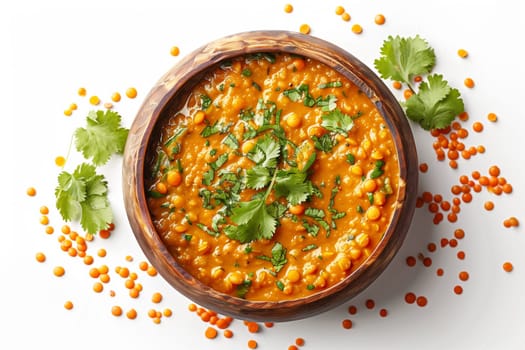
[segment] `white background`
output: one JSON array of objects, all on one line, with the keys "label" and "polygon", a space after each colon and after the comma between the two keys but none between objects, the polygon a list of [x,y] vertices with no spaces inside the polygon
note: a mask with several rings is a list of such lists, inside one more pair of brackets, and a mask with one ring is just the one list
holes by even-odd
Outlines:
[{"label": "white background", "polygon": [[[525,349],[525,240],[523,226],[507,230],[501,223],[509,216],[516,216],[524,223],[525,181],[523,177],[524,87],[523,36],[523,2],[467,1],[356,0],[352,1],[291,1],[295,11],[288,15],[282,10],[286,1],[191,1],[83,1],[17,1],[15,5],[0,4],[1,59],[0,78],[2,108],[0,133],[3,180],[0,255],[0,349],[142,349],[154,347],[164,349],[247,349],[247,339],[257,339],[260,349],[287,349],[298,336],[306,339],[305,349]],[[47,236],[39,222],[41,204],[51,208],[50,221],[58,232],[62,222],[54,207],[54,190],[59,169],[54,163],[55,156],[66,155],[73,130],[83,125],[88,111],[93,108],[75,92],[82,86],[106,102],[114,91],[120,91],[124,99],[114,107],[123,117],[123,124],[128,128],[145,95],[161,75],[185,55],[210,40],[241,31],[261,29],[281,29],[297,31],[301,23],[310,23],[313,35],[336,43],[371,67],[387,35],[422,36],[435,48],[438,63],[435,69],[461,91],[470,118],[467,128],[476,120],[484,121],[484,133],[470,133],[466,145],[486,145],[487,153],[460,162],[457,170],[450,169],[446,162],[436,162],[430,134],[413,124],[420,160],[429,164],[429,172],[420,176],[419,192],[430,191],[451,199],[450,186],[458,182],[458,176],[478,170],[485,174],[490,165],[497,164],[514,188],[513,194],[497,197],[483,191],[469,204],[463,204],[458,223],[434,225],[427,209],[418,209],[405,244],[385,273],[356,299],[322,315],[304,320],[279,324],[251,335],[240,320],[233,323],[234,338],[209,340],[204,337],[205,324],[186,309],[190,301],[171,289],[160,277],[152,278],[139,274],[145,290],[139,299],[129,299],[118,276],[112,271],[113,280],[102,294],[93,293],[87,266],[59,250],[56,234]],[[95,266],[106,264],[112,269],[122,264],[137,272],[137,265],[144,257],[130,230],[123,207],[120,174],[121,158],[116,156],[102,170],[108,179],[117,229],[109,240],[96,240],[89,248],[93,255],[100,246],[107,249],[108,257],[96,259]],[[467,234],[456,249],[447,248],[428,253],[426,245],[451,235],[460,226]],[[138,310],[139,316],[135,321],[111,316],[110,307],[115,304]],[[407,267],[405,257],[421,253],[433,258],[433,267]],[[146,315],[148,309],[170,307],[175,314],[156,325]],[[404,294],[410,291],[427,297],[430,303],[424,308],[404,303]],[[338,4],[344,6],[353,18],[347,23],[333,12]],[[135,86],[140,93],[134,101],[124,97],[125,88]],[[151,304],[150,295],[157,290],[165,296],[160,306]],[[56,279],[51,271],[56,264],[66,267],[66,276]],[[66,170],[72,171],[79,158],[73,148]],[[377,13],[384,13],[387,23],[379,27],[372,22]],[[68,118],[62,113],[73,101],[80,107]],[[515,266],[513,273],[505,273],[500,266],[509,259]],[[477,84],[473,90],[464,88],[463,79],[471,76]],[[47,254],[47,262],[40,264],[33,258],[38,250]],[[350,31],[352,23],[360,23],[365,31],[359,36]],[[493,200],[496,208],[490,213],[482,208],[485,200]],[[349,317],[354,323],[352,330],[343,329],[340,322]],[[498,123],[489,123],[485,117],[490,111],[499,115]],[[365,309],[364,301],[370,297],[377,302],[374,310]],[[173,45],[179,46],[182,54],[175,58],[168,53]],[[468,59],[460,59],[456,53],[460,47],[469,51]],[[65,300],[73,300],[75,307],[70,312],[62,308]],[[24,193],[30,185],[39,191],[33,199]],[[458,272],[469,271],[470,280],[459,282]],[[452,290],[455,284],[461,284],[465,292],[458,297]],[[359,307],[356,316],[347,313],[349,304]],[[379,308],[387,308],[389,317],[379,318]],[[458,249],[466,252],[466,260],[456,259]],[[437,278],[435,270],[442,267],[446,275]],[[131,264],[124,260],[126,254],[135,257]],[[110,288],[117,293],[113,298],[108,295]]]}]

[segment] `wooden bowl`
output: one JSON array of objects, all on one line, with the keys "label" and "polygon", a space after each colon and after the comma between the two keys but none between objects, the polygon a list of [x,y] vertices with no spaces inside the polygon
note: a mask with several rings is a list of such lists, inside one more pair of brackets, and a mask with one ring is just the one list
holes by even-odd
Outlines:
[{"label": "wooden bowl", "polygon": [[[255,31],[241,33],[222,38],[205,45],[184,58],[161,78],[145,99],[131,127],[124,154],[123,173],[123,189],[127,214],[133,232],[144,253],[163,278],[178,291],[199,305],[239,319],[258,321],[286,321],[304,318],[321,313],[343,303],[356,296],[372,283],[386,268],[402,245],[411,222],[415,208],[418,179],[418,164],[415,144],[410,126],[397,100],[379,77],[374,72],[352,55],[339,47],[315,37],[284,31]],[[203,75],[223,60],[246,54],[258,52],[280,52],[305,56],[321,62],[343,74],[373,101],[385,120],[393,136],[397,150],[400,170],[399,193],[396,210],[386,233],[375,249],[363,264],[336,285],[305,298],[275,302],[251,301],[220,293],[200,282],[179,265],[163,243],[152,222],[147,204],[144,178],[145,174],[145,163],[159,126],[165,118],[175,112],[194,85],[199,82]]]}]

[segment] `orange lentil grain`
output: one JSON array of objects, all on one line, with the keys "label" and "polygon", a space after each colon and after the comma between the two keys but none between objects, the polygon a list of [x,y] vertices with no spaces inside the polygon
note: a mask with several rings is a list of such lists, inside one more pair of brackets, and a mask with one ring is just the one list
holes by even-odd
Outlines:
[{"label": "orange lentil grain", "polygon": [[161,302],[163,298],[161,293],[157,292],[156,292],[154,293],[153,294],[151,300],[154,303],[159,303]]},{"label": "orange lentil grain", "polygon": [[427,248],[429,252],[433,252],[436,251],[437,246],[436,245],[435,243],[429,243],[427,246]]},{"label": "orange lentil grain", "polygon": [[458,275],[459,279],[462,281],[467,281],[469,279],[469,275],[468,272],[464,271],[461,271]]},{"label": "orange lentil grain", "polygon": [[46,258],[45,254],[41,252],[37,252],[39,253],[36,253],[35,257],[37,261],[43,263],[41,262],[45,262]]},{"label": "orange lentil grain", "polygon": [[406,264],[411,267],[415,266],[416,265],[416,261],[417,261],[415,257],[413,256],[408,256],[406,259]]},{"label": "orange lentil grain", "polygon": [[248,325],[248,331],[251,333],[257,333],[259,331],[259,327],[258,323],[254,322],[249,322]]},{"label": "orange lentil grain", "polygon": [[234,334],[232,330],[228,329],[225,329],[223,332],[224,337],[230,339],[228,338],[232,338]]},{"label": "orange lentil grain", "polygon": [[137,90],[133,87],[131,87],[127,89],[125,93],[128,98],[133,99],[136,97],[137,97]]},{"label": "orange lentil grain", "polygon": [[473,79],[469,77],[464,79],[464,85],[468,88],[473,88],[475,84]]},{"label": "orange lentil grain", "polygon": [[430,267],[432,264],[432,259],[429,257],[425,257],[423,260],[423,265],[426,267]]},{"label": "orange lentil grain", "polygon": [[100,257],[105,257],[107,255],[107,251],[103,248],[101,248],[97,251],[97,255]]},{"label": "orange lentil grain", "polygon": [[152,277],[157,275],[157,271],[153,266],[149,266],[147,270],[147,274]]},{"label": "orange lentil grain", "polygon": [[73,305],[74,306],[72,302],[68,300],[68,302],[67,300],[64,304],[64,308],[67,310],[69,310],[73,309]]},{"label": "orange lentil grain", "polygon": [[404,298],[406,303],[411,304],[413,304],[416,300],[416,295],[414,293],[410,292],[406,293]]},{"label": "orange lentil grain", "polygon": [[497,120],[497,115],[494,113],[490,113],[487,115],[487,119],[491,122],[496,122]]},{"label": "orange lentil grain", "polygon": [[459,57],[464,58],[468,57],[468,52],[464,49],[458,49],[457,53]]},{"label": "orange lentil grain", "polygon": [[408,100],[413,94],[412,90],[409,89],[405,89],[403,92],[403,97],[406,99],[404,100]]},{"label": "orange lentil grain", "polygon": [[112,315],[118,317],[122,315],[123,311],[121,307],[117,305],[116,305],[112,307],[111,310]]},{"label": "orange lentil grain", "polygon": [[447,246],[449,244],[449,240],[447,238],[443,238],[440,240],[440,244],[442,248]]},{"label": "orange lentil grain", "polygon": [[256,349],[258,346],[258,344],[256,340],[252,339],[250,339],[247,344],[248,346],[248,348],[252,349]]},{"label": "orange lentil grain", "polygon": [[426,173],[428,170],[428,164],[426,163],[422,163],[419,165],[419,169],[422,173]]},{"label": "orange lentil grain", "polygon": [[293,12],[293,7],[292,5],[288,3],[289,4],[285,4],[284,8],[284,12],[286,13],[290,13]]},{"label": "orange lentil grain", "polygon": [[102,292],[104,288],[102,283],[98,282],[96,282],[94,283],[92,288],[94,292],[98,293]]},{"label": "orange lentil grain", "polygon": [[392,84],[392,87],[397,90],[400,90],[402,87],[402,83],[398,81],[394,81]]},{"label": "orange lentil grain", "polygon": [[463,292],[463,287],[459,285],[455,285],[453,289],[454,293],[458,295],[462,294]]},{"label": "orange lentil grain", "polygon": [[126,313],[126,317],[131,320],[136,319],[137,315],[137,311],[136,310],[132,308],[133,309],[129,309]]},{"label": "orange lentil grain", "polygon": [[438,268],[436,271],[437,276],[443,276],[444,274],[444,270],[442,268]]},{"label": "orange lentil grain", "polygon": [[192,303],[191,302],[188,306],[188,310],[191,312],[196,312],[198,307],[197,306],[196,304]]},{"label": "orange lentil grain", "polygon": [[375,24],[379,25],[383,25],[386,21],[386,19],[384,15],[382,14],[377,14],[374,18],[374,20]]},{"label": "orange lentil grain", "polygon": [[351,320],[349,319],[344,319],[342,322],[342,327],[345,329],[351,329],[353,324]]},{"label": "orange lentil grain", "polygon": [[55,266],[53,270],[53,274],[58,277],[62,277],[65,273],[65,269],[61,266]]},{"label": "orange lentil grain", "polygon": [[357,312],[357,307],[354,305],[350,305],[348,308],[348,313],[352,315],[355,315]]},{"label": "orange lentil grain", "polygon": [[484,206],[485,210],[490,211],[494,209],[494,203],[491,201],[486,201],[484,204]]},{"label": "orange lentil grain", "polygon": [[354,34],[360,34],[364,31],[363,30],[362,26],[358,24],[353,24],[355,25],[352,25],[351,29]]},{"label": "orange lentil grain", "polygon": [[507,261],[503,263],[502,267],[505,272],[511,272],[513,269],[513,265],[512,263]]},{"label": "orange lentil grain", "polygon": [[108,239],[110,237],[111,233],[111,231],[107,229],[103,229],[98,232],[98,236],[103,239]]},{"label": "orange lentil grain", "polygon": [[457,258],[460,260],[464,260],[465,258],[465,252],[463,251],[458,251],[457,254]]},{"label": "orange lentil grain", "polygon": [[303,338],[299,337],[295,339],[295,344],[298,346],[304,346],[305,344],[305,340]]},{"label": "orange lentil grain", "polygon": [[372,299],[367,299],[365,302],[365,306],[369,309],[373,309],[375,306],[375,301]]},{"label": "orange lentil grain", "polygon": [[274,323],[272,322],[264,322],[265,327],[268,328],[272,328],[274,325]]},{"label": "orange lentil grain", "polygon": [[[479,132],[483,131],[483,124],[481,122],[477,121],[472,124],[472,128],[475,132]],[[482,153],[481,151],[480,153]]]},{"label": "orange lentil grain", "polygon": [[311,32],[311,28],[310,27],[308,24],[301,24],[299,28],[299,32],[303,34],[309,34]]},{"label": "orange lentil grain", "polygon": [[453,160],[450,160],[449,163],[450,168],[455,169],[457,169],[458,166],[457,161]]},{"label": "orange lentil grain", "polygon": [[47,226],[45,229],[46,234],[53,234],[54,232],[54,228],[51,226]]},{"label": "orange lentil grain", "polygon": [[512,185],[508,183],[506,183],[502,185],[502,191],[507,194],[512,193],[513,189]]},{"label": "orange lentil grain", "polygon": [[383,308],[383,310],[382,308],[379,312],[380,317],[387,317],[388,313],[388,310]]},{"label": "orange lentil grain", "polygon": [[465,235],[465,234],[464,230],[459,228],[454,231],[454,237],[457,239],[463,239]]},{"label": "orange lentil grain", "polygon": [[95,95],[94,95],[89,98],[89,102],[90,104],[95,106],[100,104],[100,102],[101,102],[99,97]]},{"label": "orange lentil grain", "polygon": [[350,21],[351,19],[351,15],[349,13],[345,12],[341,14],[341,19],[346,22]]},{"label": "orange lentil grain", "polygon": [[453,248],[457,246],[458,245],[458,241],[454,238],[453,238],[449,240],[449,246]]},{"label": "orange lentil grain", "polygon": [[423,307],[427,305],[428,301],[426,297],[424,296],[418,296],[416,300],[416,304],[421,307]]},{"label": "orange lentil grain", "polygon": [[291,345],[286,349],[291,350],[298,350],[298,347],[295,345]]},{"label": "orange lentil grain", "polygon": [[148,262],[144,261],[141,261],[138,266],[140,270],[144,271],[148,271],[147,270],[149,266]]}]

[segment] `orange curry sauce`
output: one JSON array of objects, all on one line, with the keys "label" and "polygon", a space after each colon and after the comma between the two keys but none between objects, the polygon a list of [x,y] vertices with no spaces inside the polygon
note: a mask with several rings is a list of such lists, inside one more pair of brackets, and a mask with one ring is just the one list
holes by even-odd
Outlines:
[{"label": "orange curry sauce", "polygon": [[393,139],[383,118],[369,98],[344,76],[325,65],[311,59],[285,54],[262,53],[237,58],[224,62],[193,88],[183,108],[168,120],[156,145],[155,156],[148,169],[151,176],[146,179],[148,203],[155,226],[173,256],[193,276],[218,291],[250,300],[279,300],[300,298],[337,284],[360,265],[374,249],[387,229],[393,213],[398,191],[399,166]]}]

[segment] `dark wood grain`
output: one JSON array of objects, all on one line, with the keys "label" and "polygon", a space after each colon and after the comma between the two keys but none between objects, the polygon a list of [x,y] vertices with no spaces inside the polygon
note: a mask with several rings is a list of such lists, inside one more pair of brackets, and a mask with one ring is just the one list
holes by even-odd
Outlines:
[{"label": "dark wood grain", "polygon": [[[385,270],[403,243],[414,214],[418,180],[418,160],[413,134],[404,113],[397,100],[379,77],[368,67],[348,52],[326,41],[307,35],[284,31],[255,31],[236,34],[222,38],[203,46],[184,58],[161,78],[145,99],[131,127],[125,150],[122,173],[124,198],[127,215],[135,237],[147,257],[167,282],[176,290],[200,305],[214,310],[222,314],[246,320],[263,321],[286,321],[299,319],[315,315],[340,305],[362,292]],[[156,231],[148,211],[144,187],[145,166],[150,156],[150,143],[157,139],[158,132],[164,120],[180,107],[184,98],[205,73],[225,59],[256,52],[282,52],[302,55],[319,61],[340,72],[367,94],[382,114],[394,138],[398,154],[400,169],[400,189],[397,206],[390,225],[382,240],[364,263],[344,280],[330,288],[308,297],[290,301],[272,302],[249,301],[220,293],[201,283],[180,267],[168,251]]]}]

